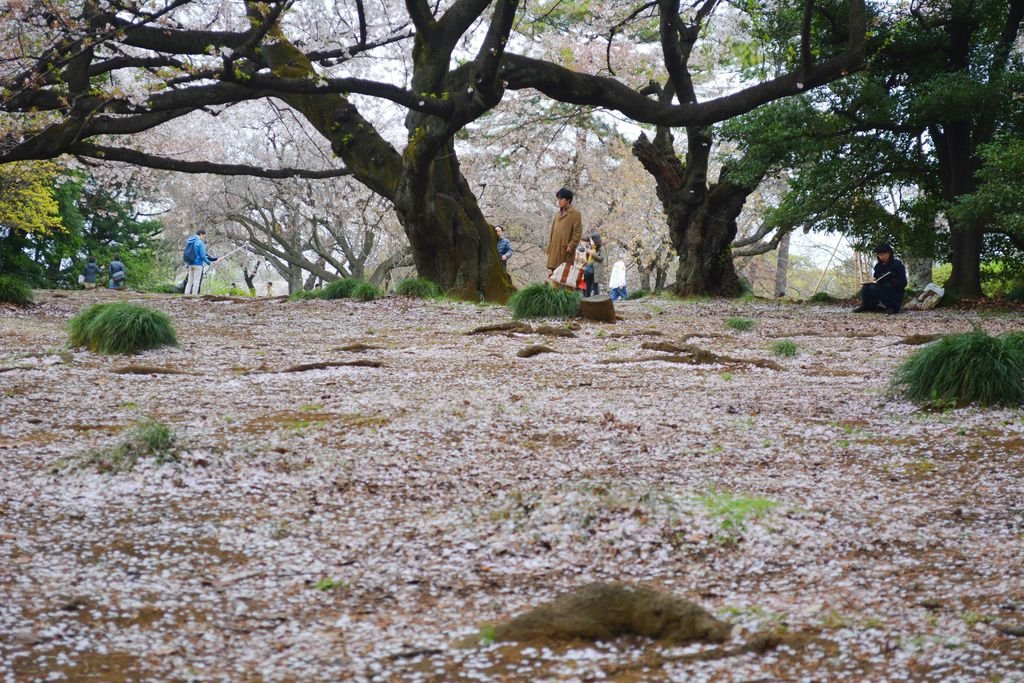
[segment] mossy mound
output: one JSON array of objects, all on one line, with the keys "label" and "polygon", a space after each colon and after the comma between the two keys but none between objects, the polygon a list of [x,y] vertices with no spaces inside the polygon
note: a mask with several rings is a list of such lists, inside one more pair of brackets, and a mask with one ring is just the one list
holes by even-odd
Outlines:
[{"label": "mossy mound", "polygon": [[914,353],[894,373],[890,387],[893,393],[918,404],[931,405],[964,405],[975,403],[985,406],[998,405],[1017,406],[1024,403],[1024,334],[1013,333],[994,338],[981,330],[973,332],[946,336]]},{"label": "mossy mound", "polygon": [[607,641],[624,636],[642,636],[672,644],[683,644],[695,641],[722,642],[728,638],[732,625],[717,619],[697,604],[661,591],[615,583],[600,582],[587,585],[557,598],[494,628],[494,641],[534,642],[569,641],[578,640]]},{"label": "mossy mound", "polygon": [[3,275],[0,278],[0,302],[8,303],[20,306],[30,306],[33,302],[33,297],[31,288],[21,280],[13,276]]},{"label": "mossy mound", "polygon": [[400,281],[395,288],[395,293],[404,296],[426,299],[437,299],[442,298],[444,294],[439,285],[432,281],[422,278],[410,278]]},{"label": "mossy mound", "polygon": [[164,346],[177,346],[176,334],[170,318],[162,312],[132,304],[118,302],[92,305],[70,320],[68,325],[71,347],[83,346],[94,352],[109,354],[128,354]]},{"label": "mossy mound", "polygon": [[580,305],[581,297],[575,291],[558,287],[554,287],[544,283],[534,283],[515,292],[509,299],[507,305],[515,319],[530,318],[566,318],[577,315]]}]

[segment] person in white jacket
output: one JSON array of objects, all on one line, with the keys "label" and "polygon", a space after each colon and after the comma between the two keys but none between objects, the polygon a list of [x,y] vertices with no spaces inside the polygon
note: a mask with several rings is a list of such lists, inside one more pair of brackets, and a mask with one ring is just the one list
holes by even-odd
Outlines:
[{"label": "person in white jacket", "polygon": [[628,294],[626,286],[626,269],[623,260],[618,260],[613,265],[609,282],[609,297],[614,301],[628,298]]}]

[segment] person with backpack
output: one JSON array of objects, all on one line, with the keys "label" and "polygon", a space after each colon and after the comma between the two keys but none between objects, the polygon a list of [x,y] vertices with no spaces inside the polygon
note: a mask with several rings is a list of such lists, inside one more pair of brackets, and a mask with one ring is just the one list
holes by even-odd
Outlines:
[{"label": "person with backpack", "polygon": [[124,289],[126,278],[126,271],[125,266],[120,259],[119,254],[114,254],[113,259],[108,266],[109,280],[108,287],[111,289]]},{"label": "person with backpack", "polygon": [[201,286],[205,265],[212,265],[212,262],[217,261],[217,257],[210,256],[206,251],[205,243],[206,229],[198,229],[187,241],[183,251],[183,259],[188,268],[188,274],[184,294],[189,295],[199,295]]}]

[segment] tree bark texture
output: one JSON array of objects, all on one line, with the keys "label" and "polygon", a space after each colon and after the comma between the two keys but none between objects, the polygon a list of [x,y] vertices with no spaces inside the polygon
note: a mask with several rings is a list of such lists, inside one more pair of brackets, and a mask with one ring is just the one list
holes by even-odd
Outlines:
[{"label": "tree bark texture", "polygon": [[633,146],[633,153],[655,179],[657,192],[667,219],[670,237],[679,259],[674,291],[681,296],[709,295],[733,297],[742,294],[742,288],[732,261],[730,246],[737,233],[736,221],[749,193],[748,189],[729,182],[724,168],[718,183],[708,183],[707,176],[711,140],[710,132],[702,128],[687,128],[688,146],[686,164],[676,155],[671,134],[662,128],[651,142],[643,133]]}]

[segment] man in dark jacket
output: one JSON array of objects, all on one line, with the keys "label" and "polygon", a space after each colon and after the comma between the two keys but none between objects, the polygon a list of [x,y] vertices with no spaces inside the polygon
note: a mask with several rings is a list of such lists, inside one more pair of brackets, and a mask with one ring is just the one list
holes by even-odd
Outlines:
[{"label": "man in dark jacket", "polygon": [[902,306],[904,292],[908,282],[906,269],[903,263],[894,257],[892,246],[886,242],[876,248],[877,261],[873,270],[873,280],[863,285],[860,294],[862,304],[852,312],[858,313],[883,311],[888,314],[895,314],[899,312]]}]

